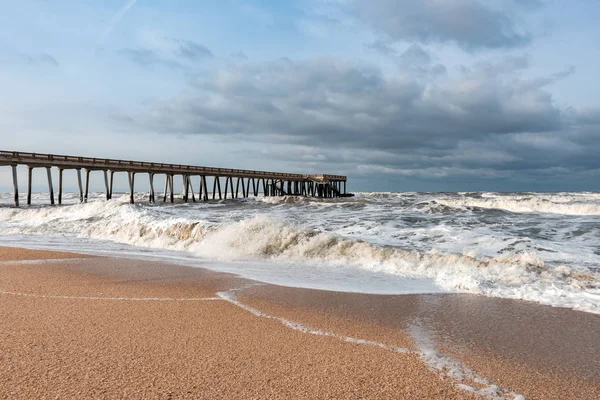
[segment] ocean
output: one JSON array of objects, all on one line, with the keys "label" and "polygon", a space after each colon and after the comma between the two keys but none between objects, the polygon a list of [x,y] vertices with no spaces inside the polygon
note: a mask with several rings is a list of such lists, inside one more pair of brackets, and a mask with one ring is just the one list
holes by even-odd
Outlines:
[{"label": "ocean", "polygon": [[12,208],[12,194],[0,194],[0,244],[128,257],[157,259],[232,273],[248,278],[281,285],[340,291],[385,294],[425,293],[470,293],[485,296],[526,300],[600,314],[600,193],[581,192],[576,193],[358,193],[354,198],[326,199],[291,197],[263,197],[209,202],[164,204],[148,204],[146,194],[136,194],[136,204],[130,205],[126,194],[106,202],[103,193],[91,194],[89,203],[79,205],[78,194],[64,194],[62,206],[49,206],[47,193],[34,194],[32,207]]}]

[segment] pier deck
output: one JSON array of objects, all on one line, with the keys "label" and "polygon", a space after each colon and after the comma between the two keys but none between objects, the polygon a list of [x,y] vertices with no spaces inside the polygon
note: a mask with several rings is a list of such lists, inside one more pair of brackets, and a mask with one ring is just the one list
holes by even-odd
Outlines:
[{"label": "pier deck", "polygon": [[[58,203],[62,204],[63,170],[76,170],[81,203],[86,202],[88,197],[90,176],[91,171],[103,171],[107,201],[112,198],[114,173],[128,173],[130,201],[134,203],[135,178],[136,174],[148,174],[150,184],[149,201],[155,203],[154,175],[165,175],[165,189],[163,193],[163,201],[174,201],[173,181],[175,176],[182,176],[183,191],[182,196],[184,201],[196,200],[192,185],[192,177],[199,178],[198,200],[207,201],[210,197],[208,180],[212,180],[212,199],[227,199],[229,193],[232,198],[238,198],[241,190],[242,197],[257,196],[261,193],[265,196],[278,196],[289,195],[331,198],[348,196],[346,189],[347,176],[331,175],[299,174],[235,169],[111,159],[6,151],[0,151],[0,166],[11,166],[13,174],[14,198],[15,206],[19,207],[18,179],[17,166],[24,165],[28,168],[28,183],[27,204],[31,204],[32,172],[33,168],[45,168],[47,172],[49,194],[51,204],[55,203],[51,169],[55,167],[58,171]],[[82,185],[81,170],[85,171],[85,186]],[[225,190],[221,191],[221,182],[224,178]],[[236,182],[234,191],[234,178]]]}]

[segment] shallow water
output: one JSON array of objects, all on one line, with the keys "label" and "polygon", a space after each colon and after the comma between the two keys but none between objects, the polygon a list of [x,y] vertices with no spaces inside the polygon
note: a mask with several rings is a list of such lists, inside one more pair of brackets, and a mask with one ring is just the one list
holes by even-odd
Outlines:
[{"label": "shallow water", "polygon": [[[145,195],[139,194],[135,205],[127,204],[127,196],[108,202],[102,201],[103,194],[93,194],[88,204],[79,204],[76,194],[64,195],[66,205],[55,207],[40,205],[15,209],[10,207],[11,194],[0,194],[0,241],[7,244],[167,259],[229,272],[276,284],[332,290],[377,293],[412,293],[465,292],[491,296],[531,300],[600,314],[600,193],[359,193],[355,198],[326,200],[289,197],[254,198],[203,203],[147,204]],[[34,203],[47,204],[47,194],[34,195]]]}]

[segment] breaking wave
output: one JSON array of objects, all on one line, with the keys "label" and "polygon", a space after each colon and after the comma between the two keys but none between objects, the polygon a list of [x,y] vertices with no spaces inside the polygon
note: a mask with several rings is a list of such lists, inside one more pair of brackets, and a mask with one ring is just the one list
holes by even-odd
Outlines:
[{"label": "breaking wave", "polygon": [[439,204],[455,208],[466,207],[471,207],[489,209],[499,209],[517,213],[543,213],[573,215],[600,215],[600,195],[590,194],[577,196],[571,195],[508,195],[502,196],[496,195],[484,194],[479,197],[473,197],[447,198],[434,200]]},{"label": "breaking wave", "polygon": [[257,260],[268,263],[273,268],[286,268],[286,262],[318,263],[332,269],[349,267],[383,274],[414,278],[429,278],[440,287],[451,290],[492,296],[523,299],[600,313],[600,273],[573,270],[567,266],[548,267],[534,252],[488,257],[477,257],[472,254],[459,254],[432,250],[428,251],[408,250],[392,246],[378,245],[365,240],[328,232],[260,213],[241,218],[234,213],[229,220],[202,219],[180,216],[174,208],[149,206],[143,204],[129,205],[123,200],[104,202],[94,202],[61,207],[32,208],[19,210],[0,207],[0,224],[3,234],[58,235],[107,240],[138,246],[170,250],[186,251],[200,258],[212,260]]}]

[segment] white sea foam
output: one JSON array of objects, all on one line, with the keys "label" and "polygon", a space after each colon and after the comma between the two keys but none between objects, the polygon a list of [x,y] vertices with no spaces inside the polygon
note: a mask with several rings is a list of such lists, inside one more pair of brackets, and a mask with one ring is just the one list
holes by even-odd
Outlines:
[{"label": "white sea foam", "polygon": [[[536,195],[456,194],[377,193],[359,195],[357,199],[329,201],[288,197],[267,199],[158,206],[141,203],[129,205],[126,198],[106,202],[101,201],[57,207],[0,208],[0,235],[58,236],[111,241],[141,247],[185,252],[199,259],[229,262],[227,270],[275,283],[353,291],[372,290],[355,282],[367,275],[371,287],[380,284],[386,288],[380,292],[397,292],[387,288],[399,283],[408,287],[413,279],[416,287],[427,288],[421,282],[428,280],[440,290],[459,291],[490,296],[530,300],[552,305],[600,313],[600,278],[597,270],[600,263],[597,244],[600,239],[600,219],[594,215],[545,218],[539,214],[519,214],[475,213],[454,208],[433,212],[422,204],[442,203],[452,198],[455,202],[496,200],[500,198],[532,197]],[[586,202],[598,205],[600,198],[595,194],[566,194],[562,195],[538,195],[539,199],[554,198],[553,204],[571,205]],[[68,195],[66,200],[76,202],[76,196]],[[322,285],[326,280],[331,286]]]},{"label": "white sea foam", "polygon": [[436,200],[436,203],[451,207],[473,207],[491,209],[500,209],[518,213],[543,213],[573,215],[600,215],[600,197],[596,194],[588,194],[576,196],[572,195],[539,195],[535,194],[529,195],[498,195],[484,194],[479,198],[457,197],[440,199]]},{"label": "white sea foam", "polygon": [[436,345],[431,335],[418,324],[413,324],[409,327],[408,331],[419,351],[421,358],[430,369],[437,373],[450,378],[457,382],[457,386],[462,389],[469,391],[484,397],[499,400],[524,400],[523,396],[519,394],[500,387],[484,377],[478,375],[460,362],[441,353],[436,349]]}]

